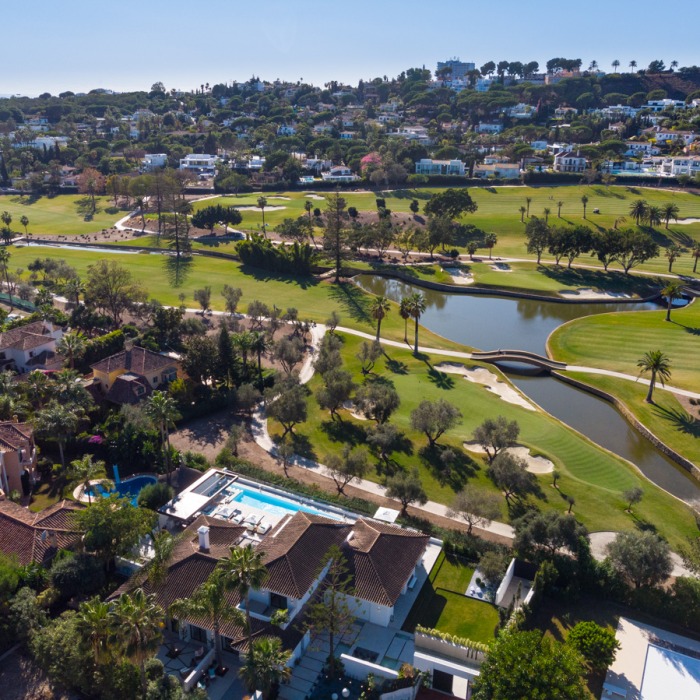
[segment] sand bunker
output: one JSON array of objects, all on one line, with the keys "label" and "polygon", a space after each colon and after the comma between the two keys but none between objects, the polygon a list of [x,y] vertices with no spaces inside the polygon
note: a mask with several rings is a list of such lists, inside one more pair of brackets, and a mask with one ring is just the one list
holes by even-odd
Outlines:
[{"label": "sand bunker", "polygon": [[505,263],[496,263],[491,265],[490,264],[491,269],[498,272],[512,272],[511,266]]},{"label": "sand bunker", "polygon": [[680,219],[674,222],[675,224],[682,225],[688,225],[698,223],[700,223],[700,218],[683,218],[685,219]]},{"label": "sand bunker", "polygon": [[369,420],[364,414],[357,412],[355,405],[352,401],[345,401],[343,404],[343,409],[347,410],[353,418],[358,420],[365,421]]},{"label": "sand bunker", "polygon": [[576,290],[561,290],[558,292],[560,296],[575,297],[578,299],[585,299],[589,300],[600,299],[627,299],[631,298],[631,295],[620,292],[596,291],[591,288],[581,288]]},{"label": "sand bunker", "polygon": [[[531,455],[529,448],[522,446],[514,446],[503,451],[526,461],[527,466],[526,470],[531,473],[536,474],[544,474],[551,473],[554,469],[554,465],[552,461],[544,457]],[[486,454],[486,452],[480,444],[472,442],[466,442],[462,444],[468,451],[480,454]]]},{"label": "sand bunker", "polygon": [[443,270],[448,274],[449,274],[455,284],[460,285],[469,285],[474,283],[474,279],[472,274],[461,269],[457,268],[443,267]]},{"label": "sand bunker", "polygon": [[288,201],[292,198],[285,196],[270,196],[266,198],[269,200],[286,200]]},{"label": "sand bunker", "polygon": [[303,195],[304,197],[309,199],[323,201],[325,200],[325,197],[312,193],[307,193]]},{"label": "sand bunker", "polygon": [[452,374],[460,374],[468,380],[475,383],[483,385],[489,390],[496,394],[503,400],[509,403],[517,405],[532,411],[537,409],[517,391],[509,385],[499,380],[496,374],[482,367],[474,367],[468,368],[464,365],[460,363],[445,362],[435,365],[435,369]]},{"label": "sand bunker", "polygon": [[[242,211],[245,210],[255,210],[262,211],[261,208],[255,205],[245,205],[243,206],[235,206],[234,208]],[[287,208],[286,206],[266,206],[265,209],[266,212],[274,211],[283,210]]]}]

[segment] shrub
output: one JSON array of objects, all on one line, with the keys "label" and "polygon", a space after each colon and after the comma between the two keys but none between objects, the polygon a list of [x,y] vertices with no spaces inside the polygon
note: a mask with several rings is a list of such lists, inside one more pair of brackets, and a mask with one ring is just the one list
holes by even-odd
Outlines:
[{"label": "shrub", "polygon": [[80,594],[89,594],[95,592],[105,584],[105,573],[101,562],[93,555],[81,553],[72,556],[68,556],[55,563],[52,568],[50,574],[52,585],[65,600]]},{"label": "shrub", "polygon": [[139,507],[146,508],[156,511],[161,507],[171,500],[174,494],[172,487],[165,483],[159,482],[158,483],[150,484],[144,487],[139,493],[137,501]]}]

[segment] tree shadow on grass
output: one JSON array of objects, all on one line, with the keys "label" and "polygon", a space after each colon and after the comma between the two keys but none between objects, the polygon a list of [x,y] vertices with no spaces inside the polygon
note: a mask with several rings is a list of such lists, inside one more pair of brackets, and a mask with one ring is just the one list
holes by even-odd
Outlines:
[{"label": "tree shadow on grass", "polygon": [[455,381],[454,377],[444,372],[440,372],[431,366],[428,371],[428,379],[440,389],[447,390],[452,390],[455,386]]},{"label": "tree shadow on grass", "polygon": [[329,297],[341,307],[341,314],[346,314],[355,321],[371,324],[372,322],[369,309],[371,301],[371,297],[359,288],[350,283],[343,283],[339,284],[332,284],[329,288]]},{"label": "tree shadow on grass", "polygon": [[408,374],[408,366],[404,362],[396,360],[386,356],[385,362],[385,366],[388,370],[394,374],[404,375]]},{"label": "tree shadow on grass", "polygon": [[240,268],[241,272],[261,282],[267,282],[272,281],[295,285],[304,290],[318,286],[322,282],[318,279],[311,276],[305,276],[287,275],[270,271],[244,264]]},{"label": "tree shadow on grass", "polygon": [[332,441],[351,445],[353,446],[367,443],[367,432],[364,427],[349,421],[336,421],[328,420],[321,423],[321,429],[328,437]]},{"label": "tree shadow on grass", "polygon": [[193,260],[191,257],[178,259],[176,256],[170,256],[164,256],[163,263],[170,286],[177,288],[182,286],[186,282],[192,267]]},{"label": "tree shadow on grass", "polygon": [[[439,445],[433,447],[425,446],[418,451],[421,461],[441,485],[450,487],[455,491],[461,490],[469,478],[473,477],[480,466],[464,452],[453,448],[449,448]],[[452,454],[452,459],[446,462],[442,455],[449,449]]]},{"label": "tree shadow on grass", "polygon": [[626,199],[625,195],[617,190],[613,190],[609,188],[601,186],[597,186],[592,188],[594,193],[598,196],[605,198]]},{"label": "tree shadow on grass", "polygon": [[314,461],[318,461],[318,456],[314,449],[308,436],[296,433],[291,434],[292,445],[294,450],[294,453],[300,456]]},{"label": "tree shadow on grass", "polygon": [[682,433],[690,435],[696,438],[700,437],[700,421],[699,421],[682,409],[672,409],[656,404],[654,412],[663,419],[671,423],[674,428]]}]

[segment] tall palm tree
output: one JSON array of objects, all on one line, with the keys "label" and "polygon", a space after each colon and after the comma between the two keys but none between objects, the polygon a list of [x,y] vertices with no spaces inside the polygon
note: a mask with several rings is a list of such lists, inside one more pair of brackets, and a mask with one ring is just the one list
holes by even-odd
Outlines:
[{"label": "tall palm tree", "polygon": [[255,353],[256,352],[259,381],[262,388],[262,367],[261,363],[263,355],[267,354],[272,348],[272,343],[270,338],[265,332],[259,331],[254,331],[252,334],[250,346],[250,350]]},{"label": "tall palm tree", "polygon": [[636,225],[639,226],[640,221],[646,218],[647,214],[648,206],[645,200],[640,199],[633,202],[630,206],[629,212],[631,216],[635,218]]},{"label": "tall palm tree", "polygon": [[28,234],[28,233],[27,229],[30,222],[27,216],[23,215],[20,219],[20,223],[25,230],[25,238]]},{"label": "tall palm tree", "polygon": [[312,212],[314,208],[313,202],[309,200],[305,200],[304,208],[308,216],[309,234],[313,244],[316,248],[316,242],[314,237],[313,228],[313,223]]},{"label": "tall palm tree", "polygon": [[10,255],[9,251],[4,248],[0,250],[0,268],[2,268],[3,275],[5,279],[5,284],[10,304],[10,311],[14,309],[13,302],[13,298],[11,294],[11,287],[9,277],[9,272],[8,267],[11,255]]},{"label": "tall palm tree", "polygon": [[265,208],[267,205],[267,200],[263,195],[257,199],[257,206],[261,209],[262,215],[262,225],[264,236],[267,237],[266,233],[265,216]]},{"label": "tall palm tree", "polygon": [[694,259],[693,273],[696,273],[698,261],[700,257],[700,241],[693,244],[691,251],[691,255]]},{"label": "tall palm tree", "polygon": [[663,214],[661,208],[657,206],[653,205],[647,208],[646,219],[650,227],[652,228],[661,224]]},{"label": "tall palm tree", "polygon": [[147,580],[153,586],[158,586],[164,583],[167,578],[168,570],[178,538],[173,536],[166,530],[162,530],[153,537],[153,556],[142,570],[145,574]]},{"label": "tall palm tree", "polygon": [[192,618],[205,620],[212,628],[214,632],[214,640],[217,665],[222,665],[221,655],[222,651],[220,628],[222,623],[233,621],[243,625],[245,621],[243,614],[230,603],[228,596],[228,573],[222,568],[216,567],[207,580],[200,585],[189,598],[176,600],[170,607],[169,614],[179,619]]},{"label": "tall palm tree", "polygon": [[[46,398],[50,391],[50,381],[47,375],[40,371],[32,371],[23,382],[26,396],[35,408],[39,406]],[[0,387],[0,393],[3,393]]]},{"label": "tall palm tree", "polygon": [[526,215],[529,219],[530,214],[529,216],[530,205],[532,201],[532,198],[530,197],[526,197]]},{"label": "tall palm tree", "polygon": [[489,250],[489,259],[492,260],[492,249],[496,244],[498,239],[497,234],[493,233],[487,233],[484,237],[484,242],[486,246]]},{"label": "tall palm tree", "polygon": [[243,364],[243,370],[244,374],[247,374],[248,364],[248,356],[252,349],[254,337],[250,331],[243,331],[232,335],[232,341],[234,346],[241,356]]},{"label": "tall palm tree", "polygon": [[57,348],[58,352],[69,360],[69,365],[70,369],[74,369],[76,357],[80,357],[84,353],[86,346],[86,337],[81,331],[72,331],[63,335],[57,344]]},{"label": "tall palm tree", "polygon": [[614,72],[617,73],[617,71],[620,65],[620,61],[618,59],[614,59],[611,64],[614,69]]},{"label": "tall palm tree", "polygon": [[408,308],[410,317],[414,319],[415,323],[414,355],[418,356],[418,342],[419,320],[421,316],[427,308],[424,295],[420,293],[415,293],[409,296],[409,304]]},{"label": "tall palm tree", "polygon": [[667,299],[667,308],[666,321],[671,321],[671,313],[673,302],[674,300],[682,298],[683,284],[677,280],[672,280],[667,283],[661,291],[662,296]]},{"label": "tall palm tree", "polygon": [[545,224],[548,224],[548,218],[551,212],[551,209],[549,208],[544,208]]},{"label": "tall palm tree", "polygon": [[405,323],[404,332],[404,341],[408,343],[407,336],[407,326],[408,320],[411,316],[410,311],[410,297],[403,297],[400,302],[399,309],[399,314]]},{"label": "tall palm tree", "polygon": [[136,207],[141,215],[142,221],[142,234],[145,230],[145,219],[146,201],[145,197],[137,197],[135,203]]},{"label": "tall palm tree", "polygon": [[629,68],[633,70],[637,67],[637,63],[636,60],[631,60],[628,65],[629,65]]},{"label": "tall palm tree", "polygon": [[272,691],[283,681],[288,680],[291,676],[292,670],[287,664],[292,653],[282,648],[281,640],[277,638],[266,637],[255,641],[245,663],[240,670],[240,675],[251,693],[257,690],[261,691],[263,700],[268,700],[271,696]]},{"label": "tall palm tree", "polygon": [[589,200],[588,196],[584,194],[581,198],[581,200],[583,207],[583,218],[586,219],[586,212],[587,204]]},{"label": "tall palm tree", "polygon": [[671,71],[674,71],[676,67],[677,68],[679,64],[677,60],[672,60],[670,63],[670,67]]},{"label": "tall palm tree", "polygon": [[145,697],[147,690],[147,682],[145,670],[145,661],[156,653],[162,639],[162,631],[164,627],[164,611],[158,604],[154,595],[145,593],[142,588],[138,588],[130,594],[125,592],[115,601],[111,611],[114,632],[119,646],[125,655],[136,663],[140,669],[142,688]]},{"label": "tall palm tree", "polygon": [[682,251],[682,247],[676,244],[672,244],[666,248],[665,255],[669,262],[668,268],[668,272],[671,273],[673,264],[681,255]]},{"label": "tall palm tree", "polygon": [[671,365],[670,358],[660,350],[648,351],[636,364],[640,369],[639,376],[648,372],[651,374],[648,393],[645,399],[647,403],[653,403],[653,393],[657,377],[661,382],[662,385],[671,378]]},{"label": "tall palm tree", "polygon": [[175,426],[175,421],[181,417],[174,399],[163,391],[155,391],[146,401],[144,408],[146,414],[160,432],[161,438],[161,446],[163,451],[164,463],[166,469],[167,481],[170,484],[171,470],[170,447],[169,432],[170,428]]},{"label": "tall palm tree", "polygon": [[113,619],[110,613],[110,604],[101,600],[98,595],[92,599],[81,604],[77,615],[77,626],[83,640],[89,643],[95,664],[98,665],[108,659],[110,655],[110,642],[112,638],[112,629]]},{"label": "tall palm tree", "polygon": [[380,331],[383,318],[389,313],[391,306],[389,299],[382,295],[372,298],[370,306],[370,314],[377,322],[376,342],[380,342]]},{"label": "tall palm tree", "polygon": [[565,203],[561,200],[560,199],[557,203],[558,215],[557,213],[558,218],[561,218],[561,209],[564,204]]},{"label": "tall palm tree", "polygon": [[665,222],[665,227],[668,231],[670,219],[672,219],[677,222],[678,218],[679,211],[679,207],[674,203],[668,203],[662,207],[663,218]]},{"label": "tall palm tree", "polygon": [[229,588],[235,590],[243,601],[245,606],[246,624],[248,636],[248,650],[252,649],[252,628],[250,612],[250,589],[260,589],[270,574],[263,562],[263,553],[256,551],[250,544],[243,547],[233,548],[228,558],[220,560],[219,566],[223,569]]},{"label": "tall palm tree", "polygon": [[88,503],[91,504],[91,496],[90,483],[106,470],[104,461],[100,460],[93,462],[93,455],[87,454],[82,457],[71,462],[71,477],[82,486],[82,493],[88,495]]},{"label": "tall palm tree", "polygon": [[521,217],[521,223],[524,223],[524,217],[526,213],[526,207],[524,206],[520,206],[519,210]]},{"label": "tall palm tree", "polygon": [[54,400],[35,414],[37,432],[44,435],[47,440],[55,441],[58,445],[62,468],[64,472],[66,467],[64,452],[65,445],[69,438],[76,433],[84,414],[83,410],[79,407],[59,403]]}]

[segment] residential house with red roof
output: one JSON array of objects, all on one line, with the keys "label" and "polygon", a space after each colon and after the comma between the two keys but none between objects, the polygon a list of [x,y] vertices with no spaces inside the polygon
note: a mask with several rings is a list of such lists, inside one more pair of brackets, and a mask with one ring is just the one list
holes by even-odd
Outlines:
[{"label": "residential house with red roof", "polygon": [[0,488],[7,496],[16,490],[25,496],[29,495],[32,484],[36,477],[36,449],[33,436],[33,429],[30,424],[9,421],[0,423]]},{"label": "residential house with red roof", "polygon": [[56,352],[56,343],[63,335],[62,329],[47,321],[38,321],[0,333],[0,371],[8,370],[26,373],[35,370],[60,369],[63,363],[62,358]]}]

